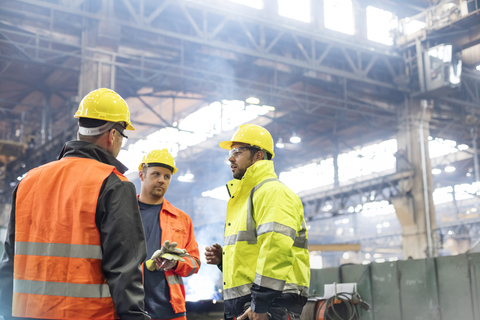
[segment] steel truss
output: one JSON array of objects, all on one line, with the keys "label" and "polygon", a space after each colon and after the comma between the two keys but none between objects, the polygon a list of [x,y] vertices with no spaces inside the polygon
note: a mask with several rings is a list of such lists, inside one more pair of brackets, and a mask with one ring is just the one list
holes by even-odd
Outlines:
[{"label": "steel truss", "polygon": [[[156,70],[149,72],[144,67],[155,61],[165,67],[176,67],[188,72],[188,66],[195,68],[191,60],[191,53],[218,56],[229,62],[241,60],[244,56],[255,60],[256,65],[266,65],[279,69],[321,78],[328,76],[356,81],[394,90],[400,90],[393,80],[404,74],[403,59],[393,52],[368,45],[352,42],[352,38],[332,37],[308,24],[301,26],[286,24],[280,19],[266,19],[263,12],[245,13],[222,3],[188,0],[173,1],[169,0],[161,1],[108,1],[104,8],[95,8],[87,1],[52,1],[23,0],[19,1],[6,1],[2,8],[4,21],[20,16],[32,18],[43,22],[45,26],[38,28],[21,28],[29,33],[16,38],[5,36],[4,40],[16,47],[21,54],[17,59],[25,59],[55,65],[60,58],[69,56],[85,58],[86,54],[82,45],[81,31],[85,22],[98,24],[101,37],[107,38],[120,48],[132,42],[140,44],[141,48],[132,53],[108,52],[112,57],[111,61],[98,61],[106,64],[110,63],[122,67],[122,63],[133,59],[137,68],[125,68],[133,78],[148,82],[162,74]],[[107,15],[95,10],[107,10]]]},{"label": "steel truss", "polygon": [[410,178],[414,175],[414,171],[407,171],[356,182],[354,184],[332,188],[322,192],[317,190],[313,190],[311,195],[300,195],[304,204],[305,216],[307,220],[322,219],[329,218],[341,214],[355,214],[360,211],[349,212],[347,208],[351,207],[362,206],[368,202],[384,200],[390,202],[392,198],[401,193],[398,182],[401,180]]}]

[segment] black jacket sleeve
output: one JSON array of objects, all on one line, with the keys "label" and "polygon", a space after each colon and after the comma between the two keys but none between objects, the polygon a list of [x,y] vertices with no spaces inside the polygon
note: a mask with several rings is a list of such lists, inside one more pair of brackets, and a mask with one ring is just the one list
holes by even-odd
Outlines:
[{"label": "black jacket sleeve", "polygon": [[144,288],[142,284],[142,274],[141,265],[146,257],[146,246],[143,226],[137,202],[136,193],[133,183],[126,181],[121,181],[113,172],[105,181],[100,194],[97,205],[96,223],[100,232],[102,251],[103,251],[102,266],[116,308],[117,314],[121,319],[130,320],[151,319],[144,310]]},{"label": "black jacket sleeve", "polygon": [[4,252],[0,261],[0,314],[7,317],[11,316],[12,310],[13,281],[14,254],[15,234],[15,208],[16,196],[18,185],[13,192],[11,210],[4,247]]}]

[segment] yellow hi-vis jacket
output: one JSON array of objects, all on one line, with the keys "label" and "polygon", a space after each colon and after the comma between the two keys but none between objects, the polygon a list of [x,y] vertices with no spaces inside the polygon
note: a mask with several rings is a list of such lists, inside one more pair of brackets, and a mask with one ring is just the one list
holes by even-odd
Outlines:
[{"label": "yellow hi-vis jacket", "polygon": [[232,180],[227,185],[230,196],[227,209],[222,263],[224,287],[225,313],[230,317],[237,317],[243,313],[245,303],[249,301],[254,312],[265,313],[273,302],[285,306],[288,310],[300,313],[307,299],[310,274],[308,239],[302,204],[299,197],[291,190],[277,179],[272,161],[261,160],[249,167],[241,180]]}]

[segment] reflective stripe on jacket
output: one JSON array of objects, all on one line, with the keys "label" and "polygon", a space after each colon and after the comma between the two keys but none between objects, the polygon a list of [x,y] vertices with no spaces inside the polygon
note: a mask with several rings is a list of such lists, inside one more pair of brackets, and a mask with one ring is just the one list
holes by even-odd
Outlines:
[{"label": "reflective stripe on jacket", "polygon": [[277,179],[272,161],[262,160],[257,162],[248,168],[242,180],[232,180],[227,185],[230,195],[230,199],[228,203],[223,252],[223,263],[224,297],[227,316],[237,316],[241,314],[244,302],[252,299],[252,307],[257,305],[259,310],[267,307],[263,298],[255,301],[256,297],[252,290],[252,286],[258,286],[261,291],[272,292],[270,302],[277,298],[286,297],[290,306],[300,305],[300,310],[306,300],[310,278],[310,271],[308,247],[308,239],[302,204],[299,197]]},{"label": "reflective stripe on jacket", "polygon": [[166,240],[177,243],[177,248],[186,249],[190,256],[184,257],[185,262],[178,261],[177,268],[165,271],[165,277],[169,286],[170,302],[175,313],[181,313],[186,312],[185,301],[185,290],[182,277],[188,277],[198,272],[201,264],[199,251],[197,242],[195,241],[193,225],[191,219],[186,213],[170,204],[166,199],[164,199],[162,209],[160,213],[160,227],[162,231],[161,238],[160,248]]},{"label": "reflective stripe on jacket", "polygon": [[17,191],[15,237],[14,276],[12,314],[16,317],[23,317],[57,319],[87,319],[92,318],[113,319],[117,318],[114,305],[102,268],[102,251],[99,231],[95,223],[97,201],[104,180],[113,172],[123,181],[128,180],[113,167],[92,159],[68,157],[31,170],[21,182]]}]

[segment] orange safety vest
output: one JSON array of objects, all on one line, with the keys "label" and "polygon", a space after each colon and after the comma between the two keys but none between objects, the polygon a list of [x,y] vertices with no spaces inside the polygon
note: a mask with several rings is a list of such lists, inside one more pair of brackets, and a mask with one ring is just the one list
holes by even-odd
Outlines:
[{"label": "orange safety vest", "polygon": [[[186,312],[185,301],[185,290],[182,277],[187,277],[198,272],[201,264],[199,257],[199,253],[198,246],[194,238],[193,232],[193,228],[190,217],[185,213],[172,205],[165,199],[164,199],[160,216],[160,227],[162,231],[161,236],[161,246],[167,240],[178,243],[178,248],[185,248],[190,255],[189,257],[185,257],[185,262],[178,262],[175,271],[171,270],[165,271],[165,277],[169,286],[170,298],[170,302],[175,313],[181,313]],[[144,264],[142,264],[142,270],[144,270]]]},{"label": "orange safety vest", "polygon": [[68,157],[31,170],[21,182],[17,191],[15,221],[15,244],[12,316],[21,317],[55,319],[118,319],[108,285],[101,266],[102,252],[99,231],[95,223],[96,207],[103,181],[113,172],[123,181],[129,181],[113,167],[93,159]]}]

